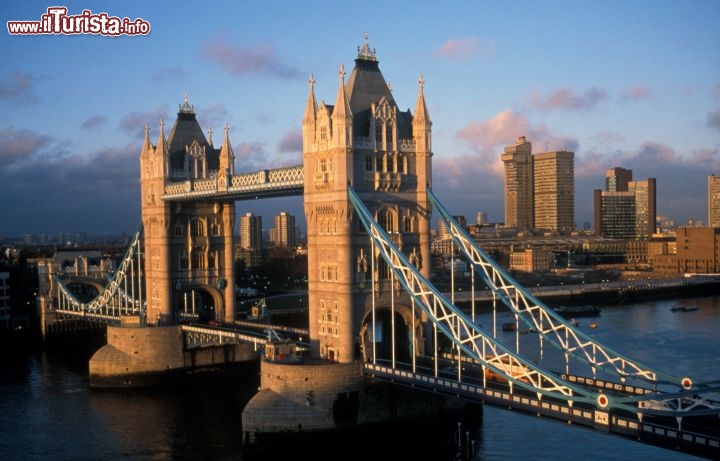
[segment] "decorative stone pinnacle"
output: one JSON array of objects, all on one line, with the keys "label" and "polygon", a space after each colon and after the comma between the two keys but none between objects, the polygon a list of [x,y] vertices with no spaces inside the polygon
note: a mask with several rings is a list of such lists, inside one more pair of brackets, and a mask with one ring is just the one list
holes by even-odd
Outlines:
[{"label": "decorative stone pinnacle", "polygon": [[374,49],[370,49],[368,41],[368,34],[366,31],[364,34],[364,44],[362,48],[358,47],[358,57],[367,60],[376,61],[376,54]]}]

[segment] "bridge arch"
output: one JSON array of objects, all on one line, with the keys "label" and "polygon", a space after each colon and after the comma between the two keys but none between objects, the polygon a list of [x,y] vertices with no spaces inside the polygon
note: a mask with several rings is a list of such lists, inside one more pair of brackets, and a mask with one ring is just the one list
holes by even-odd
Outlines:
[{"label": "bridge arch", "polygon": [[182,287],[179,291],[181,295],[177,297],[177,304],[175,308],[176,317],[180,320],[193,321],[197,321],[201,323],[208,323],[212,321],[221,322],[224,318],[224,311],[226,307],[222,293],[217,287],[199,284],[193,284]]},{"label": "bridge arch", "polygon": [[89,302],[100,294],[105,290],[106,281],[104,279],[100,279],[88,277],[62,277],[61,282],[80,302]]},{"label": "bridge arch", "polygon": [[[359,353],[363,361],[373,361],[373,358],[384,361],[393,359],[393,345],[394,347],[394,360],[402,362],[411,363],[413,354],[421,354],[424,350],[424,339],[423,328],[420,317],[416,314],[414,320],[412,307],[406,304],[396,302],[394,306],[389,303],[384,303],[374,308],[374,315],[372,308],[367,310],[361,322],[361,326],[358,336]],[[373,319],[375,324],[373,329]]]}]

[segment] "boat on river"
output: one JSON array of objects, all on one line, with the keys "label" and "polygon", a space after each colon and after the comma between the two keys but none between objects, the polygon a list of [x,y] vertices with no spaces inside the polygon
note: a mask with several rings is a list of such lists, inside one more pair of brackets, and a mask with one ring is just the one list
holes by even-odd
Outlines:
[{"label": "boat on river", "polygon": [[600,310],[598,307],[590,305],[581,305],[579,306],[562,306],[552,309],[557,313],[566,318],[587,317],[595,317],[600,315]]},{"label": "boat on river", "polygon": [[686,312],[698,310],[698,307],[696,306],[678,305],[676,305],[671,308],[671,311],[676,312]]}]

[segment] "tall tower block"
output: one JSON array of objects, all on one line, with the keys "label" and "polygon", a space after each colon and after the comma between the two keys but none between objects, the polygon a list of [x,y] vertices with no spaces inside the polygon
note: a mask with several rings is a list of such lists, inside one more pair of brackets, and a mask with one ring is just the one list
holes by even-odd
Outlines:
[{"label": "tall tower block", "polygon": [[[310,77],[308,97],[302,125],[305,180],[304,201],[308,237],[309,327],[312,355],[339,362],[350,362],[357,358],[362,339],[360,332],[367,325],[371,306],[382,307],[383,296],[389,296],[391,274],[377,253],[373,255],[368,236],[355,216],[348,195],[348,184],[352,186],[395,243],[427,277],[430,270],[430,208],[426,189],[431,186],[431,167],[432,147],[431,122],[425,103],[422,76],[419,81],[419,91],[414,113],[400,110],[380,70],[375,51],[369,48],[366,35],[364,45],[359,47],[353,70],[346,82],[344,66],[340,68],[334,104],[317,103],[314,92],[314,78]],[[407,309],[402,315],[406,325],[410,325],[411,310]],[[373,287],[371,266],[374,262],[377,269]]]},{"label": "tall tower block", "polygon": [[501,159],[504,164],[505,171],[504,186],[504,225],[510,227],[514,227],[520,230],[524,230],[532,228],[534,224],[532,144],[523,136],[518,138],[515,145],[505,147]]}]

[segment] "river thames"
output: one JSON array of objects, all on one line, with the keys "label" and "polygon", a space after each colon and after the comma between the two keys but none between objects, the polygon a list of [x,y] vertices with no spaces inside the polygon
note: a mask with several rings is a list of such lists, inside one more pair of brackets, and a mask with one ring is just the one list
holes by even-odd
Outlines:
[{"label": "river thames", "polygon": [[[87,353],[77,349],[28,351],[10,347],[2,351],[0,366],[0,455],[7,460],[159,460],[192,459],[215,460],[327,459],[338,460],[538,460],[692,460],[696,457],[548,419],[485,405],[483,418],[462,414],[404,424],[389,425],[350,433],[335,432],[286,440],[251,452],[242,443],[241,413],[245,403],[256,392],[257,378],[219,377],[208,383],[135,391],[101,391],[88,388]],[[720,296],[651,301],[620,305],[603,305],[600,316],[581,322],[580,328],[606,345],[644,364],[678,376],[690,375],[697,382],[720,377]],[[697,310],[677,312],[670,309],[677,304],[696,306]],[[489,324],[490,313],[480,315],[482,323]],[[535,351],[520,350],[530,356]]]}]

